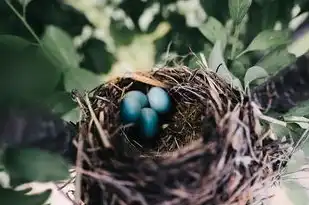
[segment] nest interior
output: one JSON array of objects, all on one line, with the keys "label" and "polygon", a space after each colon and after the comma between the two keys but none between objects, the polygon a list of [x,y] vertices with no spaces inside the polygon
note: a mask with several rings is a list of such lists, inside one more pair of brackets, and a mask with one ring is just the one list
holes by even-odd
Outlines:
[{"label": "nest interior", "polygon": [[[83,155],[78,159],[84,162],[79,172],[82,176],[82,193],[84,204],[143,204],[147,205],[168,204],[186,204],[190,205],[246,203],[251,200],[257,199],[257,190],[276,177],[287,159],[290,145],[272,138],[272,134],[267,127],[262,127],[259,122],[257,106],[242,93],[234,89],[214,73],[201,69],[191,70],[185,67],[163,68],[157,71],[146,73],[133,73],[126,77],[118,78],[99,87],[90,93],[88,97],[78,99],[85,115],[80,123],[80,136],[79,141],[85,142],[82,149]],[[158,136],[152,140],[144,140],[140,138],[134,125],[122,125],[120,118],[119,110],[120,103],[125,93],[131,90],[139,90],[145,93],[152,86],[164,87],[168,92],[173,102],[173,108],[171,112],[161,117],[161,127]]]}]

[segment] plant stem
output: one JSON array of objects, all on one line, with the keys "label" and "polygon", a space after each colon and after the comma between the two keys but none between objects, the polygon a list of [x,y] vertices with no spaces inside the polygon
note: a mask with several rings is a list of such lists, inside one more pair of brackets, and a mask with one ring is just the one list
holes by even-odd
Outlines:
[{"label": "plant stem", "polygon": [[36,34],[35,32],[31,27],[26,20],[16,9],[8,0],[5,0],[5,2],[15,14],[22,22],[27,29],[30,33],[35,39],[41,48],[42,50],[46,55],[49,59],[53,65],[57,67],[58,65],[58,64],[55,59],[54,57],[53,59],[53,54],[48,51],[44,46],[40,39]]},{"label": "plant stem", "polygon": [[25,20],[26,18],[26,7],[28,6],[24,5],[23,6],[23,11],[22,15]]},{"label": "plant stem", "polygon": [[[234,61],[236,53],[237,41],[235,40],[232,45],[231,56],[231,60]],[[240,24],[236,25],[235,26],[235,30],[233,36],[235,39],[238,39],[240,31]]]},{"label": "plant stem", "polygon": [[31,34],[40,45],[41,45],[41,43],[40,39],[36,34],[31,27],[27,22],[26,20],[15,8],[8,0],[5,0],[5,2],[11,9],[15,14],[22,22]]}]

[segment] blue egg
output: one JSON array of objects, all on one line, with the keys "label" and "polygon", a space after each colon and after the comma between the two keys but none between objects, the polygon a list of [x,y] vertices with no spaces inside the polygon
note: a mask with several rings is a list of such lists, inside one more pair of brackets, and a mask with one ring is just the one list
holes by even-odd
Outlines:
[{"label": "blue egg", "polygon": [[143,108],[141,111],[140,119],[139,124],[143,136],[147,138],[153,138],[158,133],[159,127],[159,118],[157,112],[150,108]]},{"label": "blue egg", "polygon": [[125,94],[125,98],[132,97],[132,98],[136,98],[141,104],[142,108],[147,106],[148,104],[148,100],[146,95],[140,91],[129,91],[129,92]]},{"label": "blue egg", "polygon": [[163,89],[159,87],[152,87],[148,92],[147,94],[150,107],[159,113],[163,114],[168,112],[170,110],[171,106],[171,100],[167,92]]},{"label": "blue egg", "polygon": [[121,120],[126,123],[131,123],[135,122],[139,119],[141,112],[142,108],[140,103],[136,98],[130,97],[128,97],[123,99],[120,106],[120,110]]}]

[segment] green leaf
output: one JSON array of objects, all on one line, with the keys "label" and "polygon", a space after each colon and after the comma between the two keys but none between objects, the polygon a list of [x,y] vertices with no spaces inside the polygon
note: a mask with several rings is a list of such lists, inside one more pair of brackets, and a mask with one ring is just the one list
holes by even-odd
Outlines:
[{"label": "green leaf", "polygon": [[245,75],[244,80],[245,88],[247,88],[251,82],[256,81],[254,80],[265,78],[269,76],[267,72],[264,68],[257,66],[252,66],[254,67],[250,67],[247,71]]},{"label": "green leaf", "polygon": [[286,127],[275,123],[271,123],[270,125],[271,129],[278,138],[281,139],[284,137],[288,137],[290,133],[290,132],[289,128]]},{"label": "green leaf", "polygon": [[77,107],[66,113],[62,116],[62,119],[68,122],[71,122],[76,123],[80,121],[80,111],[79,107]]},{"label": "green leaf", "polygon": [[226,64],[224,60],[223,55],[221,48],[222,48],[220,40],[219,42],[218,40],[215,44],[209,57],[208,64],[209,68],[215,72],[221,77],[227,81],[227,82],[241,90],[243,90],[242,85],[239,79],[234,76],[227,68]]},{"label": "green leaf", "polygon": [[275,73],[281,69],[287,66],[296,61],[296,56],[293,54],[289,53],[286,47],[287,46],[279,46],[279,47],[269,53],[262,58],[256,65],[257,65],[266,69],[269,74],[271,75]]},{"label": "green leaf", "polygon": [[8,46],[12,49],[15,49],[20,51],[31,45],[33,45],[34,44],[24,39],[18,36],[10,35],[0,35],[0,46],[4,45]]},{"label": "green leaf", "polygon": [[233,61],[233,62],[230,69],[231,73],[235,75],[237,78],[242,79],[244,78],[246,71],[246,69],[243,63],[237,60]]},{"label": "green leaf", "polygon": [[115,58],[112,53],[110,53],[107,49],[106,43],[102,41],[94,38],[92,38],[83,44],[79,51],[83,53],[83,60],[81,64],[82,67],[87,68],[87,70],[100,74],[105,74],[109,73],[115,60]]},{"label": "green leaf", "polygon": [[231,18],[234,20],[235,24],[239,25],[247,13],[251,5],[252,1],[253,0],[229,0],[229,10]]},{"label": "green leaf", "polygon": [[[228,39],[228,44],[232,45],[236,47],[235,50],[236,48],[236,53],[243,51],[244,47],[244,45],[242,41],[237,37],[233,36],[229,36]],[[229,54],[228,56],[230,56]]]},{"label": "green leaf", "polygon": [[215,44],[217,40],[220,40],[222,45],[222,49],[224,50],[227,40],[227,32],[223,25],[218,20],[211,16],[207,18],[207,21],[198,28],[203,35],[212,43]]},{"label": "green leaf", "polygon": [[[204,46],[202,53],[204,56],[209,57],[211,52],[213,48],[213,45],[210,43],[205,43]],[[223,51],[223,47],[222,45],[222,49]]]},{"label": "green leaf", "polygon": [[25,195],[24,191],[17,191],[10,189],[2,188],[0,185],[0,204],[7,205],[43,205],[49,198],[52,192],[53,191],[49,189],[39,194]]},{"label": "green leaf", "polygon": [[67,162],[61,157],[57,155],[44,151],[37,149],[21,149],[7,148],[3,156],[3,163],[6,171],[9,175],[11,180],[15,181],[15,185],[17,185],[17,182],[24,183],[36,181],[39,182],[46,182],[62,180],[69,178],[69,168]]},{"label": "green leaf", "polygon": [[[278,139],[288,138],[293,140],[294,142],[298,142],[303,135],[306,134],[306,130],[303,129],[299,124],[300,123],[295,123],[291,121],[292,122],[288,122],[286,126],[278,125],[280,124],[271,123],[270,126],[272,131]],[[309,146],[304,146],[302,145],[303,149],[302,150],[307,156],[309,152],[309,150],[305,147],[309,147]],[[295,163],[293,164],[292,162],[292,164],[288,169],[292,170],[294,166],[295,169]],[[305,143],[305,145],[308,143],[308,139]],[[299,148],[298,150],[300,150]]]},{"label": "green leaf", "polygon": [[307,204],[308,200],[309,200],[308,195],[306,191],[306,188],[301,185],[300,183],[295,180],[291,181],[283,181],[283,188],[288,197],[293,203],[293,205],[303,205]]},{"label": "green leaf", "polygon": [[61,29],[57,27],[53,26],[48,26],[45,31],[42,41],[43,44],[45,49],[50,53],[59,66],[63,68],[63,69],[78,68],[80,59],[78,54],[74,46],[72,38],[64,31]]},{"label": "green leaf", "polygon": [[291,116],[302,116],[309,115],[309,100],[299,103],[296,107],[294,107],[291,109],[286,113],[285,114],[286,117]]},{"label": "green leaf", "polygon": [[267,30],[260,32],[251,42],[247,48],[236,57],[237,58],[238,58],[248,52],[253,51],[262,51],[276,47],[280,46],[281,45],[287,45],[285,44],[289,43],[289,36],[290,38],[289,32],[285,31],[278,31],[270,30]]},{"label": "green leaf", "polygon": [[32,187],[30,187],[17,191],[24,194],[28,194],[33,190]]},{"label": "green leaf", "polygon": [[200,67],[199,63],[200,59],[197,57],[199,55],[201,54],[199,53],[196,54],[197,56],[193,56],[191,58],[189,61],[188,66],[189,68],[194,69]]},{"label": "green leaf", "polygon": [[[307,158],[308,158],[309,154],[309,141],[307,137],[306,139],[303,143],[300,148],[301,148],[301,149],[304,153]],[[309,135],[305,136],[308,137],[308,136]],[[299,136],[301,136],[300,134]],[[298,138],[299,140],[299,137]]]},{"label": "green leaf", "polygon": [[305,164],[306,160],[305,157],[306,159],[305,153],[301,150],[299,150],[295,152],[289,160],[287,164],[286,171],[289,173],[293,173],[299,171]]},{"label": "green leaf", "polygon": [[21,5],[25,7],[33,0],[18,0]]},{"label": "green leaf", "polygon": [[[276,22],[280,21],[284,18],[286,18],[284,16],[288,17],[291,14],[285,14],[283,13],[287,12],[282,9],[282,3],[284,4],[283,2],[279,3],[278,1],[268,1],[268,0],[261,5],[263,6],[257,6],[256,9],[258,9],[261,16],[263,17],[261,23],[261,30],[272,28],[276,25]],[[294,5],[290,6],[293,7],[294,7]],[[284,28],[284,25],[281,26]],[[255,20],[259,20],[258,18]],[[288,10],[287,13],[289,13]]]},{"label": "green leaf", "polygon": [[285,116],[283,117],[286,122],[290,123],[290,122],[298,124],[301,128],[305,129],[309,129],[309,119],[305,117],[299,116]]},{"label": "green leaf", "polygon": [[[12,53],[9,55],[10,59],[14,58],[15,59],[8,62],[3,62],[0,77],[1,84],[0,88],[2,92],[2,96],[8,97],[19,98],[34,99],[48,95],[53,92],[55,88],[58,84],[60,80],[61,76],[61,71],[56,67],[54,65],[46,55],[46,54],[41,48],[37,46],[31,45],[19,52]],[[3,52],[7,51],[7,49],[4,49]]]},{"label": "green leaf", "polygon": [[62,92],[57,92],[55,93],[45,100],[46,103],[53,113],[60,115],[65,115],[63,114],[67,113],[76,107],[77,105],[73,100],[71,94],[67,92],[61,91]]},{"label": "green leaf", "polygon": [[124,21],[113,18],[110,18],[111,22],[109,28],[109,30],[117,47],[120,46],[127,45],[131,44],[134,39],[134,38],[136,35],[137,34],[135,30],[133,29],[128,28]]},{"label": "green leaf", "polygon": [[293,142],[298,142],[301,137],[305,134],[306,134],[304,129],[297,123],[293,122],[289,122],[287,125],[288,130],[289,128],[290,136],[295,141]]},{"label": "green leaf", "polygon": [[66,91],[70,92],[75,89],[79,91],[89,91],[101,84],[103,81],[99,76],[85,69],[80,68],[78,69],[73,69],[69,70],[65,73],[64,80],[65,87]]},{"label": "green leaf", "polygon": [[270,1],[268,0],[255,0],[255,2],[261,5],[265,4],[266,3]]}]

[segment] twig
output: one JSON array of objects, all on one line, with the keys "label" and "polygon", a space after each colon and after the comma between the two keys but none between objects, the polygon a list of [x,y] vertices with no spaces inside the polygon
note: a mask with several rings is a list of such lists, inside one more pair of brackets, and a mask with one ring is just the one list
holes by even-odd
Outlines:
[{"label": "twig", "polygon": [[99,121],[96,116],[94,112],[89,99],[88,94],[86,94],[85,100],[91,115],[92,119],[93,119],[97,129],[99,133],[103,143],[106,148],[110,148],[112,147],[109,141],[107,136],[101,126]]}]

